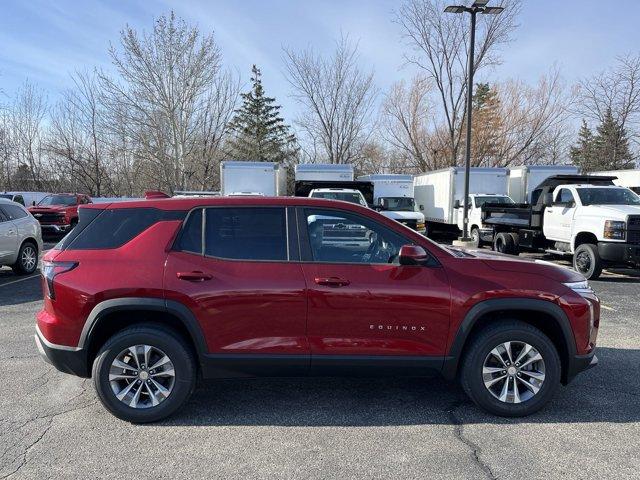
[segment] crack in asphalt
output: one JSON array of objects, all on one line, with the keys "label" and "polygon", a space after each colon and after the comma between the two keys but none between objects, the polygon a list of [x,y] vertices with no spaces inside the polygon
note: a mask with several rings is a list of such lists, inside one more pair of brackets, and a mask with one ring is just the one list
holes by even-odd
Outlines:
[{"label": "crack in asphalt", "polygon": [[454,432],[457,439],[458,439],[471,450],[475,462],[479,467],[487,476],[490,480],[497,480],[498,478],[493,472],[490,466],[480,458],[482,451],[480,447],[472,441],[464,436],[464,423],[457,417],[455,413],[457,409],[464,405],[469,405],[471,402],[459,401],[452,404],[447,410],[451,422],[454,426]]},{"label": "crack in asphalt", "polygon": [[[27,458],[31,449],[43,439],[53,425],[55,419],[60,416],[89,407],[98,403],[97,397],[88,403],[84,403],[68,409],[57,412],[41,415],[31,418],[14,428],[15,431],[23,428],[29,424],[40,420],[47,419],[48,421],[42,433],[32,442],[24,448],[23,452],[13,457],[7,465],[11,464],[17,458],[22,457],[20,462],[14,470],[1,477],[0,480],[6,479],[18,473],[28,462]],[[67,403],[69,403],[85,394],[86,392],[86,380],[83,380],[80,393],[70,398]],[[25,438],[26,434],[8,447],[0,457],[0,459],[4,458],[8,452],[19,444],[21,440]]]}]

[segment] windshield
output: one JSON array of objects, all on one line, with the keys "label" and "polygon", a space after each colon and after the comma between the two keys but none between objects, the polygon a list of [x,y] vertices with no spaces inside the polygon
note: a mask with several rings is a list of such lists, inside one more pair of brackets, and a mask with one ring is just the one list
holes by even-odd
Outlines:
[{"label": "windshield", "polygon": [[361,205],[366,206],[366,203],[360,193],[354,192],[337,192],[332,191],[328,192],[313,192],[312,197],[315,198],[319,198],[344,201]]},{"label": "windshield", "polygon": [[64,206],[71,206],[76,204],[76,197],[69,195],[50,195],[43,198],[38,204],[40,206],[61,205]]},{"label": "windshield", "polygon": [[415,203],[413,198],[407,197],[383,197],[385,204],[385,208],[390,211],[415,211]]},{"label": "windshield", "polygon": [[515,202],[508,196],[476,196],[475,199],[477,208],[481,208],[485,203],[512,204]]},{"label": "windshield", "polygon": [[627,188],[577,188],[577,191],[582,204],[585,206],[592,205],[640,205],[640,197]]},{"label": "windshield", "polygon": [[13,199],[13,195],[9,194],[0,194],[0,198],[9,199]]}]

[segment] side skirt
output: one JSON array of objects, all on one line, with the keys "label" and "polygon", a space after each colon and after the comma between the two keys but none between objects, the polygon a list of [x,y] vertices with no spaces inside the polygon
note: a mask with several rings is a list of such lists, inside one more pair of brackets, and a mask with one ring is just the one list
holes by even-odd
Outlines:
[{"label": "side skirt", "polygon": [[318,355],[240,354],[206,354],[201,359],[202,374],[204,379],[250,377],[333,376],[378,377],[390,376],[415,377],[430,377],[440,374],[445,357],[409,356]]}]

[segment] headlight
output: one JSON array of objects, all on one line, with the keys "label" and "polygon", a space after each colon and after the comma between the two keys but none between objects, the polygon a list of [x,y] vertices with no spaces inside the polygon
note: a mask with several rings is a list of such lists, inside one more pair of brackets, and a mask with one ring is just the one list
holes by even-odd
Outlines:
[{"label": "headlight", "polygon": [[604,238],[620,240],[624,240],[626,235],[626,221],[606,220],[604,227]]},{"label": "headlight", "polygon": [[565,283],[563,284],[577,293],[581,295],[586,294],[592,294],[594,293],[586,280],[582,281]]}]

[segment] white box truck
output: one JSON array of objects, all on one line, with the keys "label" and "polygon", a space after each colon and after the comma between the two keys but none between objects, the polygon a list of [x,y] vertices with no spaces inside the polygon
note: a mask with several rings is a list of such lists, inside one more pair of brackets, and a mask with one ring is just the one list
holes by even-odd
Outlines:
[{"label": "white box truck", "polygon": [[413,175],[393,174],[372,174],[368,175],[359,176],[357,180],[371,182],[373,185],[373,207],[383,215],[407,226],[421,233],[425,233],[425,216],[415,209]]},{"label": "white box truck", "polygon": [[220,165],[221,191],[224,196],[248,195],[279,196],[286,195],[286,171],[280,164],[271,162],[235,161],[223,161]]},{"label": "white box truck", "polygon": [[[446,231],[460,233],[463,227],[463,218],[465,175],[465,169],[461,167],[452,167],[426,173],[414,177],[414,193],[417,210],[425,215],[427,235],[435,231]],[[513,203],[507,194],[508,169],[504,168],[470,168],[469,189],[470,196],[469,211],[469,231],[475,243],[480,246],[483,236],[492,232],[481,224],[481,208],[484,203]]]},{"label": "white box truck", "polygon": [[614,176],[618,178],[612,182],[616,185],[626,187],[638,194],[640,194],[640,169],[628,169],[624,170],[619,170],[595,172],[590,175],[605,176]]},{"label": "white box truck", "polygon": [[531,194],[533,190],[549,177],[556,175],[573,175],[578,174],[578,168],[574,166],[562,165],[524,165],[509,168],[508,195],[517,203],[536,203],[537,198],[532,200]]},{"label": "white box truck", "polygon": [[354,181],[354,169],[352,165],[348,164],[300,164],[295,166],[295,181]]}]

